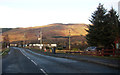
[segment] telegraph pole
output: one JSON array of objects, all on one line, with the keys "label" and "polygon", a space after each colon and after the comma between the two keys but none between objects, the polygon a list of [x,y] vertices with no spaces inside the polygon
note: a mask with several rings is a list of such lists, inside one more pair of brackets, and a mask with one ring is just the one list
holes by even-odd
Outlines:
[{"label": "telegraph pole", "polygon": [[25,46],[26,34],[24,32],[24,39],[23,48]]},{"label": "telegraph pole", "polygon": [[41,38],[40,42],[42,45],[42,30],[41,28],[40,34],[40,38]]},{"label": "telegraph pole", "polygon": [[42,49],[42,28],[40,32],[39,30],[39,35],[38,39],[40,44],[40,49]]},{"label": "telegraph pole", "polygon": [[71,44],[70,39],[70,29],[69,31],[69,50],[71,50],[71,47],[70,42]]}]

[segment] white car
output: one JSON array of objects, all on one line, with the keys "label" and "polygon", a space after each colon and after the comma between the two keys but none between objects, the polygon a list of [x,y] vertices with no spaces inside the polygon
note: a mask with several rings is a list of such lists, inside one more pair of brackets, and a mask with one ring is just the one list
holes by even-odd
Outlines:
[{"label": "white car", "polygon": [[97,47],[93,46],[86,48],[85,51],[95,51]]}]

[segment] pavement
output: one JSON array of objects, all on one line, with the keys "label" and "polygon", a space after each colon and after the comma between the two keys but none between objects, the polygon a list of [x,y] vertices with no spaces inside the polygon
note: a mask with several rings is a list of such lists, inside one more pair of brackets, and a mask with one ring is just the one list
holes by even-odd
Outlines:
[{"label": "pavement", "polygon": [[[120,70],[118,69],[113,68],[106,66],[93,63],[86,62],[82,61],[78,61],[78,60],[62,58],[58,56],[49,55],[45,54],[47,53],[41,52],[38,50],[32,50],[26,49],[15,47],[11,47],[10,50],[9,54],[7,56],[3,57],[2,62],[2,71],[3,75],[10,75],[6,73],[14,74],[15,75],[17,73],[24,75],[24,74],[26,75],[27,73],[27,75],[32,73],[34,75],[42,74],[45,75],[57,75],[61,74],[59,75],[73,74],[77,75],[84,74],[88,75],[89,74],[103,73],[106,74],[119,74]],[[58,54],[53,54],[56,55],[60,55]]]},{"label": "pavement", "polygon": [[86,55],[77,55],[71,54],[57,53],[57,54],[42,52],[41,51],[34,49],[30,49],[35,52],[40,53],[47,55],[58,57],[70,59],[81,61],[89,62],[98,64],[103,65],[114,68],[119,69],[120,69],[120,59],[113,59],[103,58],[92,56],[88,55],[90,56]]}]

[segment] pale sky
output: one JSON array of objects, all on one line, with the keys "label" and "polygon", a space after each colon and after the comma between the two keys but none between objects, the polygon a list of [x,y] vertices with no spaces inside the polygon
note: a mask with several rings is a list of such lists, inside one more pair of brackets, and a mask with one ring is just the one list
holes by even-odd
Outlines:
[{"label": "pale sky", "polygon": [[89,20],[88,20],[91,16],[91,15],[96,9],[99,3],[105,4],[104,5],[104,6],[108,11],[112,6],[117,12],[118,10],[118,3],[120,0],[0,0],[0,28],[8,28],[25,27],[31,27],[45,25],[55,23],[81,23],[90,24]]}]

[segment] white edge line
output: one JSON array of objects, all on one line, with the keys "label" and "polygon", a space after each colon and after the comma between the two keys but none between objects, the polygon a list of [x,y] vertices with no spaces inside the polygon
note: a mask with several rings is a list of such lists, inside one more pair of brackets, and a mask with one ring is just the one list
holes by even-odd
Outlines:
[{"label": "white edge line", "polygon": [[48,75],[43,69],[39,69],[46,75]]}]

